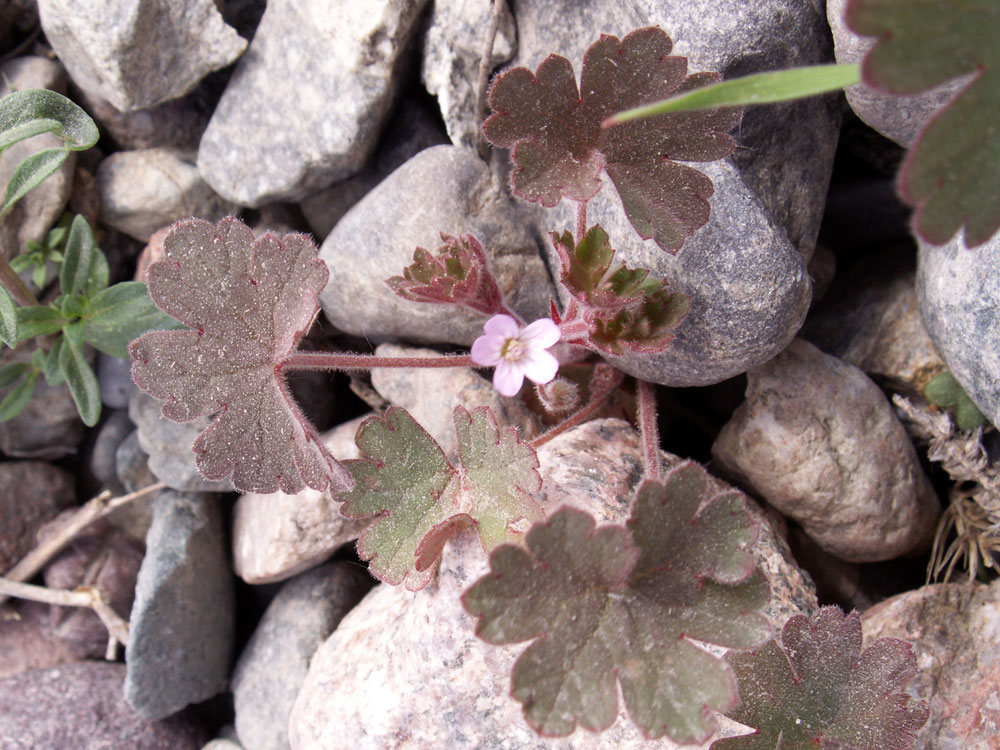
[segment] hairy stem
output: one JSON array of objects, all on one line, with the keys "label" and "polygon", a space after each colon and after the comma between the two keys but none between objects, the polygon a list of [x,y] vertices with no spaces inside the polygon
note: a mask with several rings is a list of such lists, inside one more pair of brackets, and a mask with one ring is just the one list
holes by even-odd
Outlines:
[{"label": "hairy stem", "polygon": [[595,414],[603,405],[624,379],[624,373],[610,366],[598,365],[591,379],[589,399],[587,403],[567,419],[553,427],[530,442],[532,449],[537,449],[558,435],[584,422]]},{"label": "hairy stem", "polygon": [[461,367],[481,367],[472,361],[470,355],[445,355],[438,357],[381,357],[376,355],[324,352],[294,352],[282,361],[281,370],[367,370],[379,368],[438,368]]},{"label": "hairy stem", "polygon": [[[20,561],[3,575],[7,582],[26,582],[36,575],[83,530],[95,521],[122,506],[166,487],[164,483],[155,483],[135,492],[112,498],[110,492],[105,491],[97,495],[82,506],[50,535],[30,551]],[[0,592],[0,606],[6,601],[7,596]]]},{"label": "hairy stem", "polygon": [[94,611],[108,630],[109,636],[108,650],[106,656],[110,660],[115,658],[115,644],[119,642],[127,648],[129,637],[129,624],[112,609],[103,599],[98,589],[90,586],[81,586],[73,590],[60,590],[13,581],[0,577],[0,595],[6,598],[11,596],[36,602],[63,606],[86,607]]},{"label": "hairy stem", "polygon": [[581,243],[586,233],[587,213],[587,205],[586,201],[580,201],[577,205],[576,230],[576,242]]},{"label": "hairy stem", "polygon": [[478,93],[476,113],[476,122],[480,126],[477,136],[477,148],[480,158],[486,160],[488,156],[488,145],[482,132],[481,127],[486,114],[489,77],[492,67],[492,60],[493,50],[501,16],[506,0],[493,0],[484,46],[484,51],[480,61],[478,76]]},{"label": "hairy stem", "polygon": [[662,470],[660,453],[655,387],[648,381],[637,379],[638,413],[638,424],[642,440],[646,478],[657,480],[662,479]]},{"label": "hairy stem", "polygon": [[17,273],[13,270],[3,254],[2,248],[0,248],[0,281],[19,305],[24,306],[38,306],[38,301],[30,290]]}]

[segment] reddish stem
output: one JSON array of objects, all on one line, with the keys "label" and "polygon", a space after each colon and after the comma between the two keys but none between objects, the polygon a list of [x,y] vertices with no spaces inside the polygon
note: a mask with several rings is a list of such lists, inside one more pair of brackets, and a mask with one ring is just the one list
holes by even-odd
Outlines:
[{"label": "reddish stem", "polygon": [[537,449],[561,433],[584,422],[600,409],[624,378],[624,374],[619,370],[608,367],[606,373],[604,368],[599,365],[595,370],[595,377],[591,377],[591,389],[589,402],[567,419],[550,429],[530,442],[532,448]]},{"label": "reddish stem", "polygon": [[576,230],[576,242],[581,243],[586,233],[587,211],[587,203],[584,201],[579,201],[577,207]]},{"label": "reddish stem", "polygon": [[282,361],[281,368],[285,370],[367,370],[379,368],[438,368],[461,367],[482,367],[472,361],[470,355],[445,355],[438,357],[383,357],[372,355],[332,352],[294,352]]},{"label": "reddish stem", "polygon": [[658,480],[662,477],[655,390],[652,384],[644,380],[637,380],[638,424],[642,440],[646,478]]}]

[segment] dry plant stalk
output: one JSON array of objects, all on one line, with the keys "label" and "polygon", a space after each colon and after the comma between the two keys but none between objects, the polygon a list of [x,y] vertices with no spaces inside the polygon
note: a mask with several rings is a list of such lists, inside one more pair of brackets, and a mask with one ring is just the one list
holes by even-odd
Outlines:
[{"label": "dry plant stalk", "polygon": [[[957,561],[964,558],[970,583],[975,577],[980,565],[1000,570],[996,557],[1000,550],[1000,468],[990,462],[982,443],[982,428],[969,433],[957,431],[947,412],[933,411],[927,406],[916,404],[897,394],[892,401],[910,423],[912,433],[921,440],[927,442],[929,459],[940,464],[956,483],[949,494],[949,504],[939,522],[928,567],[928,582],[933,579],[949,580]],[[953,528],[957,536],[945,550],[944,543]]]}]

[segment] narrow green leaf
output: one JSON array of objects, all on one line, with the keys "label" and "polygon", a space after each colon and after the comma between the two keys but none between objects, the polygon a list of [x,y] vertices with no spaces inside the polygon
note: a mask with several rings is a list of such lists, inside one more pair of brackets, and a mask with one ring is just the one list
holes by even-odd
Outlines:
[{"label": "narrow green leaf", "polygon": [[8,140],[12,131],[21,133],[23,137],[30,137],[17,129],[34,122],[43,121],[48,131],[60,136],[69,150],[84,150],[96,144],[99,137],[99,132],[95,123],[83,109],[61,94],[43,89],[29,89],[16,92],[0,99],[0,149],[15,141]]},{"label": "narrow green leaf", "polygon": [[21,377],[24,373],[32,369],[31,365],[19,362],[15,362],[0,367],[0,388],[6,388]]},{"label": "narrow green leaf", "polygon": [[68,151],[61,148],[51,148],[42,150],[30,155],[21,161],[8,182],[3,205],[0,209],[0,218],[6,215],[17,201],[37,186],[46,178],[55,172],[68,156]]},{"label": "narrow green leaf", "polygon": [[38,336],[56,333],[62,328],[66,321],[60,312],[51,306],[29,306],[17,308],[16,312],[17,320],[17,334],[15,343]]},{"label": "narrow green leaf", "polygon": [[15,302],[13,298],[4,286],[0,283],[0,338],[8,347],[13,347],[18,340],[17,335],[18,330],[17,309]]},{"label": "narrow green leaf", "polygon": [[95,253],[95,240],[88,222],[82,215],[77,214],[72,221],[64,252],[64,258],[60,273],[60,286],[63,293],[67,295],[79,295],[86,291],[94,263]]},{"label": "narrow green leaf", "polygon": [[42,370],[47,382],[51,386],[55,386],[60,384],[65,381],[65,376],[61,364],[61,352],[65,340],[65,336],[60,336],[55,342],[42,363]]},{"label": "narrow green leaf", "polygon": [[85,329],[84,340],[101,351],[119,358],[128,358],[127,344],[145,333],[154,330],[177,329],[181,327],[176,319],[160,311],[150,299],[145,282],[122,282],[97,293],[84,311]]},{"label": "narrow green leaf", "polygon": [[709,85],[659,102],[627,110],[610,117],[602,124],[606,127],[633,120],[669,113],[753,104],[776,103],[834,91],[860,82],[860,67],[855,63],[810,66],[757,74]]},{"label": "narrow green leaf", "polygon": [[59,355],[59,362],[71,394],[83,422],[88,426],[94,426],[99,419],[101,408],[100,391],[96,376],[84,356],[81,344],[83,336],[83,322],[75,322],[67,325],[64,329],[63,345]]},{"label": "narrow green leaf", "polygon": [[27,405],[33,394],[39,374],[37,370],[33,370],[25,365],[29,371],[20,381],[0,402],[0,422],[8,421],[18,415]]},{"label": "narrow green leaf", "polygon": [[13,144],[47,132],[58,132],[60,127],[57,121],[49,119],[35,119],[27,122],[23,122],[0,132],[0,152]]}]

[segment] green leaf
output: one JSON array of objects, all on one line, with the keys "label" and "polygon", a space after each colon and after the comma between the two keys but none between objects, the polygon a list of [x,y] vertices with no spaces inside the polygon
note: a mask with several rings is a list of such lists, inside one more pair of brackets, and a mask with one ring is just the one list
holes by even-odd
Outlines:
[{"label": "green leaf", "polygon": [[344,462],[356,483],[352,491],[341,496],[344,503],[340,512],[351,518],[377,517],[358,541],[358,552],[363,559],[371,561],[370,570],[379,579],[394,584],[404,583],[412,591],[423,587],[430,579],[444,543],[464,525],[476,526],[485,549],[490,550],[500,543],[518,541],[531,523],[544,515],[529,494],[540,488],[535,451],[518,439],[515,430],[500,430],[491,412],[483,406],[470,413],[459,406],[454,415],[459,442],[460,468],[452,467],[435,441],[404,409],[390,408],[383,416],[365,420],[355,437],[362,459]]},{"label": "green leaf", "polygon": [[97,126],[85,111],[63,95],[43,89],[30,89],[12,93],[0,99],[0,150],[13,143],[41,132],[51,132],[61,137],[68,150],[84,150],[96,144],[99,137]]},{"label": "green leaf", "polygon": [[100,391],[97,379],[83,353],[83,323],[78,321],[66,325],[64,329],[63,344],[59,353],[59,365],[82,420],[88,426],[94,426],[100,417],[101,407]]},{"label": "green leaf", "polygon": [[945,371],[932,379],[925,385],[923,393],[928,402],[939,407],[954,409],[957,424],[961,429],[970,431],[980,427],[985,427],[989,422],[976,405],[969,397],[950,371]]},{"label": "green leaf", "polygon": [[49,351],[42,364],[42,370],[47,382],[51,386],[56,386],[65,381],[65,374],[61,362],[61,354],[64,344],[65,336],[59,336],[55,341],[52,347]]},{"label": "green leaf", "polygon": [[[22,363],[16,363],[24,368],[17,376],[20,380],[0,401],[0,422],[7,421],[17,416],[27,405],[33,395],[39,372],[29,366]],[[11,371],[7,369],[18,365],[9,365],[0,369],[0,372],[6,371],[3,376],[4,377]],[[5,382],[1,387],[7,386],[10,382]]]},{"label": "green leaf", "polygon": [[962,74],[973,73],[972,81],[925,125],[902,164],[898,180],[899,191],[916,209],[913,220],[916,232],[927,242],[945,244],[963,225],[965,245],[971,248],[986,242],[1000,227],[1000,117],[1000,3],[978,0],[850,0],[845,11],[845,21],[857,33],[879,38],[862,63],[863,82],[890,93],[911,94],[929,89]]},{"label": "green leaf", "polygon": [[18,332],[17,307],[15,302],[6,287],[0,284],[0,338],[7,346],[11,347],[15,346],[18,341]]},{"label": "green leaf", "polygon": [[95,240],[88,222],[82,215],[76,214],[71,225],[65,248],[63,261],[60,271],[60,287],[63,294],[73,296],[80,295],[86,292],[90,283],[95,257]]},{"label": "green leaf", "polygon": [[15,381],[21,378],[24,373],[32,370],[32,366],[27,363],[16,362],[0,366],[0,388],[5,388],[11,385]]},{"label": "green leaf", "polygon": [[18,200],[40,184],[45,179],[56,171],[67,158],[68,152],[64,149],[56,148],[42,150],[25,157],[14,171],[8,183],[3,204],[0,208],[0,218],[4,217]]},{"label": "green leaf", "polygon": [[711,712],[731,709],[738,701],[735,679],[726,662],[707,653],[686,638],[734,648],[756,647],[768,638],[768,624],[759,611],[768,601],[768,586],[746,549],[755,542],[758,531],[737,492],[714,494],[703,468],[689,462],[672,470],[662,483],[648,480],[639,488],[627,526],[596,527],[592,517],[565,507],[527,533],[526,548],[503,545],[490,555],[491,571],[462,595],[467,611],[479,617],[476,634],[492,644],[507,644],[536,639],[514,664],[511,694],[524,705],[526,719],[542,735],[568,735],[578,725],[597,732],[612,725],[618,713],[618,682],[633,721],[651,740],[667,735],[676,743],[703,742],[716,728]]},{"label": "green leaf", "polygon": [[783,102],[835,91],[860,82],[860,66],[854,63],[809,66],[756,74],[713,84],[651,104],[621,112],[609,118],[602,124],[605,128],[626,122],[671,113],[734,106]]},{"label": "green leaf", "polygon": [[837,607],[823,607],[810,618],[800,615],[789,618],[782,631],[782,646],[773,640],[760,649],[747,653],[729,653],[726,657],[738,679],[741,703],[726,715],[757,730],[754,734],[717,740],[710,750],[814,750],[821,747],[842,750],[906,750],[913,746],[915,732],[926,722],[929,712],[926,704],[915,702],[902,691],[916,674],[916,660],[909,642],[887,638],[877,640],[862,651],[862,626],[857,612],[845,617]]},{"label": "green leaf", "polygon": [[661,29],[653,27],[633,31],[622,39],[605,34],[586,51],[578,87],[572,65],[564,58],[551,54],[534,73],[523,67],[501,73],[491,86],[489,101],[494,112],[482,127],[485,137],[494,145],[511,148],[515,166],[510,179],[516,195],[552,207],[563,197],[578,201],[589,201],[601,188],[600,171],[606,171],[618,192],[630,222],[643,239],[654,239],[662,250],[675,254],[689,235],[708,222],[713,185],[705,174],[681,162],[715,161],[729,156],[736,144],[728,134],[740,120],[740,110],[728,109],[673,114],[651,121],[601,129],[601,122],[616,112],[661,99],[718,80],[717,73],[687,74],[687,58],[671,55],[672,41]]},{"label": "green leaf", "polygon": [[151,330],[176,329],[180,327],[175,319],[159,310],[149,296],[146,284],[142,282],[122,282],[97,293],[85,308],[83,315],[85,323],[85,341],[101,351],[119,358],[128,358],[128,343]]},{"label": "green leaf", "polygon": [[38,336],[56,333],[61,330],[66,321],[60,311],[51,306],[27,306],[16,309],[17,323],[17,342]]}]

